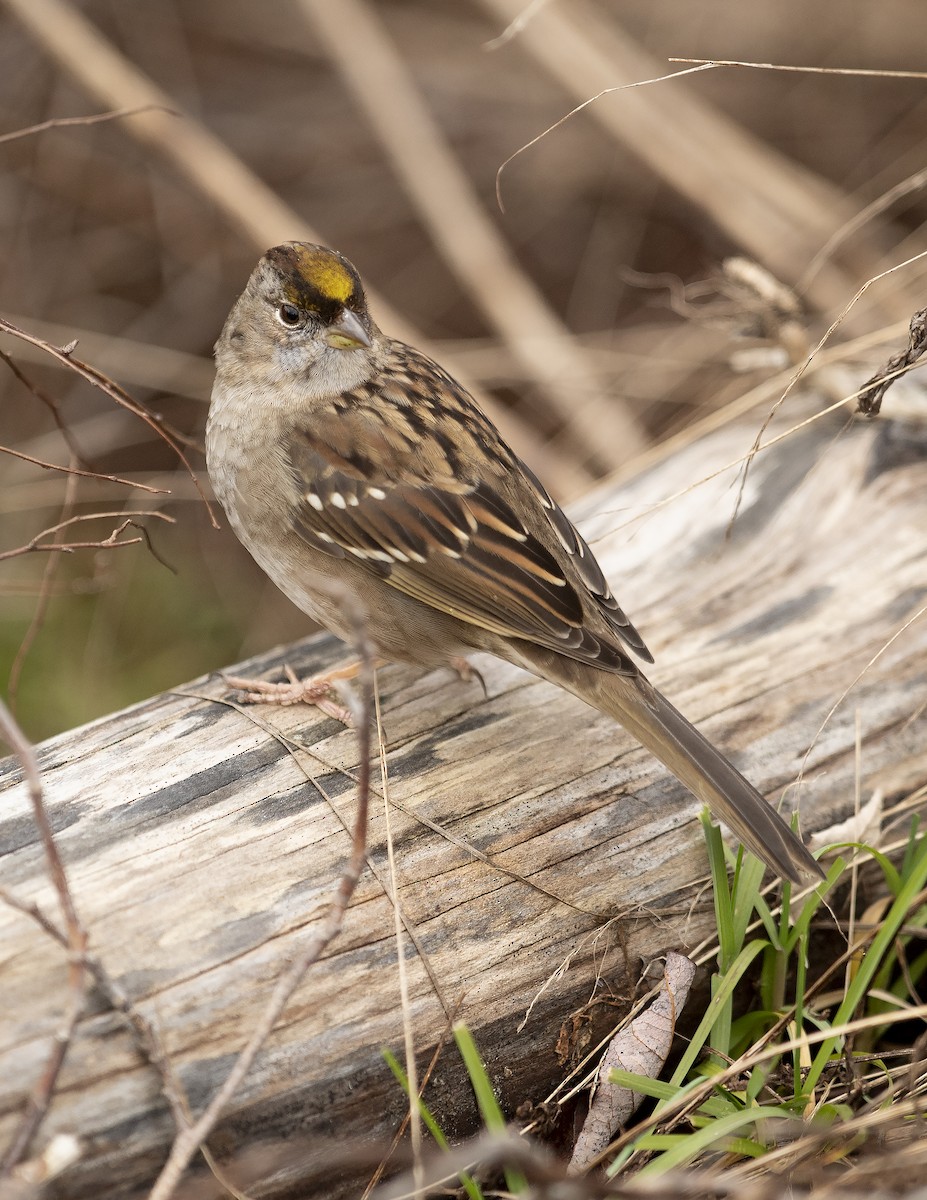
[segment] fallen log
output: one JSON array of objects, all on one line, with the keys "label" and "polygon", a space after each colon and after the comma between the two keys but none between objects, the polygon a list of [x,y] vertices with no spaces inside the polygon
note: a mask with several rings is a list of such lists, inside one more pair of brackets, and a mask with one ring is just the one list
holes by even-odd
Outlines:
[{"label": "fallen log", "polygon": [[[574,511],[624,606],[657,656],[652,681],[717,743],[771,800],[800,810],[805,836],[852,812],[858,774],[864,798],[879,786],[889,800],[927,784],[927,616],[916,617],[927,597],[927,440],[922,426],[824,416],[764,450],[752,463],[734,524],[739,460],[749,449],[763,416],[755,413],[679,449],[629,482],[600,488]],[[695,945],[714,924],[697,803],[612,721],[506,663],[481,658],[485,692],[448,674],[388,665],[378,673],[413,1034],[422,1067],[454,1017],[469,1023],[508,1113],[525,1100],[541,1102],[565,1072],[555,1052],[561,1029],[595,997],[593,1029],[604,1028],[633,989],[641,961]],[[307,707],[240,709],[217,676],[196,681],[39,746],[47,806],[92,951],[156,1032],[194,1114],[224,1080],[281,971],[321,920],[350,849],[358,764],[357,735]],[[262,1196],[358,1196],[378,1150],[398,1127],[407,1104],[380,1054],[385,1044],[401,1055],[403,1033],[381,785],[372,796],[367,863],[341,935],[308,974],[208,1144],[244,1189],[260,1177]],[[164,1161],[175,1130],[158,1074],[140,1053],[124,1018],[95,993],[77,1028],[33,1154],[62,1132],[79,1138],[79,1154],[47,1193],[62,1198],[144,1196]],[[8,1142],[67,1005],[67,956],[22,912],[0,903],[0,1139]],[[0,875],[10,894],[55,916],[55,901],[18,761],[0,763]],[[443,1050],[425,1098],[451,1135],[473,1131],[478,1117],[455,1051]],[[323,635],[229,669],[238,674],[322,670],[346,656],[342,646]],[[767,439],[816,411],[814,399],[787,403]]]}]

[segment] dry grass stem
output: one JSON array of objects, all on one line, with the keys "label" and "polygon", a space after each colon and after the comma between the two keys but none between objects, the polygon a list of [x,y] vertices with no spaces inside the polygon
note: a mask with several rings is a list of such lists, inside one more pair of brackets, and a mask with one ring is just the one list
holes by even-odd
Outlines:
[{"label": "dry grass stem", "polygon": [[374,695],[378,753],[383,801],[391,897],[397,953],[396,957],[405,1053],[405,1065],[409,1096],[409,1124],[416,1198],[424,1194],[423,1138],[419,1083],[407,968],[403,939],[404,916],[400,899],[400,888],[393,836],[388,772],[379,693],[374,672]]},{"label": "dry grass stem", "polygon": [[734,60],[670,57],[668,61],[719,67],[730,66],[766,70],[831,75],[901,79],[927,79],[927,73],[919,72],[877,69],[847,68],[824,67],[811,65],[777,64],[770,63]]}]

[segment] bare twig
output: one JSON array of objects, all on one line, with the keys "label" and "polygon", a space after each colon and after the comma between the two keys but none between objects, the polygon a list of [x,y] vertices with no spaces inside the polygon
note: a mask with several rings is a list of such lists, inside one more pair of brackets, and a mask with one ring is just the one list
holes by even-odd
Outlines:
[{"label": "bare twig", "polygon": [[[157,518],[170,524],[176,524],[175,518],[154,509],[130,513],[128,517],[123,517],[121,513],[106,512],[76,515],[65,519],[54,526],[44,530],[22,545],[13,549],[0,552],[0,561],[32,552],[72,552],[83,549],[107,549],[144,543],[157,561],[173,572],[173,568],[155,551],[146,528],[133,519],[139,517]],[[47,544],[41,540],[77,523],[99,519],[109,519],[120,520],[120,524],[105,539],[77,542],[54,541]],[[139,530],[140,536],[123,541],[118,538],[129,527]]]},{"label": "bare twig", "polygon": [[905,350],[889,358],[882,368],[871,377],[863,387],[859,395],[857,411],[871,417],[878,415],[885,393],[898,376],[917,363],[927,349],[927,309],[921,309],[913,314],[909,328],[909,342]]},{"label": "bare twig", "polygon": [[122,109],[78,117],[62,118],[54,118],[8,133],[0,135],[0,143],[8,142],[41,133],[50,129],[78,126],[88,126],[110,121],[152,110],[157,109],[173,115],[179,115],[176,110],[162,106],[149,104],[138,107]]},{"label": "bare twig", "polygon": [[121,387],[91,365],[73,357],[72,346],[59,348],[21,329],[0,317],[0,333],[7,333],[40,348],[115,401],[118,405],[132,413],[140,419],[171,447],[187,471],[207,509],[214,527],[218,527],[212,508],[187,457],[177,439],[157,417],[136,401]]},{"label": "bare twig", "polygon": [[354,614],[355,641],[361,665],[358,677],[361,696],[356,722],[359,751],[359,774],[357,810],[350,855],[334,892],[328,914],[296,959],[280,978],[244,1049],[240,1053],[226,1079],[195,1123],[179,1132],[173,1144],[168,1158],[149,1196],[149,1200],[169,1200],[191,1158],[206,1140],[250,1069],[252,1064],[280,1017],[291,996],[326,947],[340,932],[346,911],[363,869],[366,852],[366,832],[370,789],[371,721],[373,706],[373,657],[360,614]]},{"label": "bare twig", "polygon": [[11,908],[22,913],[35,921],[46,934],[66,948],[67,948],[67,937],[54,922],[46,916],[36,903],[23,901],[5,887],[0,886],[0,899]]},{"label": "bare twig", "polygon": [[[189,1124],[186,1102],[172,1069],[160,1038],[155,1028],[132,1002],[119,984],[110,974],[97,956],[85,949],[82,961],[93,978],[95,985],[106,998],[113,1009],[123,1016],[132,1032],[138,1047],[143,1056],[157,1072],[162,1082],[162,1090],[170,1106],[178,1131]],[[0,887],[0,899],[10,907],[29,917],[49,936],[64,948],[68,948],[67,936],[35,903],[25,902],[4,887]]]},{"label": "bare twig", "polygon": [[12,357],[0,349],[0,358],[20,382],[42,403],[48,408],[57,427],[75,460],[88,470],[92,470],[92,466],[85,458],[71,432],[61,416],[60,409],[58,402],[24,373]]},{"label": "bare twig", "polygon": [[157,494],[170,494],[164,489],[157,489],[144,484],[117,476],[99,472],[80,469],[72,465],[66,466],[45,461],[9,447],[0,445],[0,453],[4,453],[20,459],[47,470],[56,471],[69,475],[76,476],[115,483]]},{"label": "bare twig", "polygon": [[50,876],[61,906],[69,948],[82,954],[86,945],[86,934],[76,912],[63,864],[59,855],[45,807],[43,789],[35,751],[19,727],[3,700],[0,697],[0,734],[21,763],[28,792],[43,845]]},{"label": "bare twig", "polygon": [[2,1172],[9,1172],[24,1156],[47,1111],[71,1038],[84,1006],[85,990],[84,956],[87,944],[87,933],[77,915],[63,863],[58,852],[44,802],[43,787],[34,748],[25,736],[4,701],[0,698],[0,735],[20,761],[35,820],[43,845],[48,871],[61,908],[69,953],[68,980],[68,1003],[65,1016],[56,1034],[43,1073],[34,1085],[24,1114],[0,1165]]},{"label": "bare twig", "polygon": [[[20,328],[27,325],[36,336],[54,345],[63,345],[73,339],[77,341],[87,359],[98,362],[110,377],[118,378],[129,385],[175,392],[203,402],[208,401],[214,373],[213,364],[209,358],[170,347],[90,329],[48,321],[30,315],[26,317],[7,311],[5,317]],[[22,341],[17,358],[30,362],[49,363],[45,352]]]},{"label": "bare twig", "polygon": [[[171,524],[177,523],[172,516],[168,516],[165,512],[149,511],[145,512],[131,512],[124,518],[120,512],[88,512],[72,517],[38,533],[27,542],[13,550],[0,551],[0,562],[6,558],[16,558],[23,554],[40,551],[65,553],[70,554],[77,550],[113,550],[117,546],[137,546],[143,541],[153,558],[175,574],[174,568],[163,559],[152,543],[149,531],[132,517],[156,517]],[[121,517],[120,523],[107,537],[94,541],[41,541],[49,534],[55,533],[79,521],[117,520]],[[125,541],[119,541],[120,535],[125,533],[127,528],[138,529],[138,538],[129,538]]]}]

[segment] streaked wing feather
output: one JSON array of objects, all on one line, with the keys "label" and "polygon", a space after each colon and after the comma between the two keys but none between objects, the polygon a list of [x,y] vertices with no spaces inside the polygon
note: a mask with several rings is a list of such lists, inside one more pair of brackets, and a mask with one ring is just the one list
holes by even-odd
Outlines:
[{"label": "streaked wing feather", "polygon": [[[586,616],[590,599],[623,641],[640,653],[643,644],[615,602],[589,548],[533,475],[524,468],[523,484],[528,501],[535,500],[552,526],[550,544],[527,528],[501,493],[490,481],[461,478],[460,462],[445,470],[422,459],[411,439],[407,450],[397,443],[397,463],[384,462],[384,444],[379,443],[378,469],[364,456],[365,433],[377,433],[370,412],[342,409],[330,415],[331,431],[322,420],[292,436],[287,453],[300,500],[292,521],[295,531],[312,547],[338,557],[350,556],[396,588],[426,604],[500,636],[528,639],[609,670],[636,673],[636,669],[622,649],[588,630]],[[511,459],[509,469],[518,473],[523,466],[503,447]],[[567,571],[561,548],[577,572]],[[475,408],[471,420],[484,420]],[[580,591],[589,590],[585,603]]]},{"label": "streaked wing feather", "polygon": [[600,610],[612,628],[631,650],[646,661],[652,663],[654,659],[640,634],[618,604],[591,549],[558,504],[553,500],[533,471],[522,463],[523,473],[540,501],[545,513],[561,544],[570,556],[586,586],[597,601]]}]

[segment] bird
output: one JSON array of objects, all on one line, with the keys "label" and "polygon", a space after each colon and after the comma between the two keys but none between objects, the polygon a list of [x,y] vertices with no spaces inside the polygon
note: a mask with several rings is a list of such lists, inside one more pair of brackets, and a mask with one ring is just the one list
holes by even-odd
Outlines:
[{"label": "bird", "polygon": [[[359,610],[369,645],[378,659],[467,672],[469,653],[490,652],[574,694],[621,724],[780,877],[799,883],[822,876],[817,862],[795,833],[752,784],[650,683],[638,663],[654,659],[616,599],[590,547],[535,473],[515,454],[467,390],[427,354],[380,331],[370,312],[360,274],[348,259],[329,247],[294,240],[270,249],[259,261],[228,317],[215,347],[216,374],[206,429],[207,465],[213,489],[237,537],[280,590],[312,619],[350,644]],[[338,672],[288,684],[257,683],[250,699],[313,702],[338,716],[332,688]]]}]

